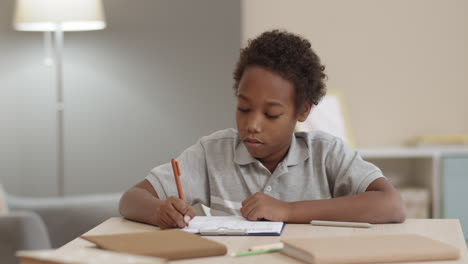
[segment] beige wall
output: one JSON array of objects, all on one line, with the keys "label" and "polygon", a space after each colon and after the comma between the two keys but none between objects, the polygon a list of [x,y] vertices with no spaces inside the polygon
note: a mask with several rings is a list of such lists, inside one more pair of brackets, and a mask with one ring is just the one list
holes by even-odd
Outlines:
[{"label": "beige wall", "polygon": [[273,28],[282,28],[301,34],[308,38],[326,66],[329,77],[328,88],[341,90],[345,97],[350,121],[357,146],[364,147],[400,145],[410,138],[423,133],[468,133],[468,1],[460,0],[352,0],[314,0],[277,1],[267,0],[243,0],[242,5],[242,39],[244,45],[248,39],[257,35],[265,30]]}]

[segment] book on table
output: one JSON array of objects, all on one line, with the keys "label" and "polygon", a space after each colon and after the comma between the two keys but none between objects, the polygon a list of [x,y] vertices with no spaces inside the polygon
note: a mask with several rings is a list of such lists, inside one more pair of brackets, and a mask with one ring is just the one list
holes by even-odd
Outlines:
[{"label": "book on table", "polygon": [[282,240],[284,245],[281,253],[302,261],[308,263],[331,263],[335,264],[366,263],[410,262],[415,261],[450,260],[458,259],[460,255],[459,249],[451,245],[419,235],[413,234],[401,234],[397,235],[381,235],[377,236],[363,235],[310,238],[294,239],[286,239]]},{"label": "book on table", "polygon": [[165,259],[153,257],[140,256],[103,250],[94,248],[83,247],[78,249],[38,250],[28,250],[18,251],[16,255],[19,259],[21,264],[92,264],[101,263],[124,264],[157,264],[168,263]]},{"label": "book on table", "polygon": [[82,238],[95,244],[101,248],[113,251],[148,256],[153,256],[171,260],[191,258],[226,255],[227,250],[226,246],[222,244],[212,240],[193,234],[176,229],[169,230],[117,234],[97,235],[83,235]]}]

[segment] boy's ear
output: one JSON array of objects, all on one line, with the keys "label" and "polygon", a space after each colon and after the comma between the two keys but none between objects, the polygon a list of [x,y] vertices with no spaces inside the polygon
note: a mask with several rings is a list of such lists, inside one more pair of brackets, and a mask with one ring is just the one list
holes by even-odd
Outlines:
[{"label": "boy's ear", "polygon": [[297,120],[300,122],[304,122],[307,118],[308,117],[311,110],[311,104],[309,103],[305,103],[301,108],[299,112]]}]

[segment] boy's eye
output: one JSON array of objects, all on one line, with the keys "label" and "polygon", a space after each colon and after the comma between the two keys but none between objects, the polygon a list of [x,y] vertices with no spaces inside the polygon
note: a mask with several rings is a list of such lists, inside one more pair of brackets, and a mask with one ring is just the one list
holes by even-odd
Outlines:
[{"label": "boy's eye", "polygon": [[247,108],[242,108],[238,107],[238,111],[245,113],[249,112],[251,110]]},{"label": "boy's eye", "polygon": [[275,119],[279,118],[280,115],[271,115],[267,113],[265,113],[265,116],[269,119]]}]

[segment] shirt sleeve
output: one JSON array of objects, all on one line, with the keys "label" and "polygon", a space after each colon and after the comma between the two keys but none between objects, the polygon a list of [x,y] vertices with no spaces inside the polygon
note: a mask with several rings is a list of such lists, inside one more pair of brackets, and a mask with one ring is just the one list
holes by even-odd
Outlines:
[{"label": "shirt sleeve", "polygon": [[[176,159],[178,161],[181,175],[180,176],[186,202],[192,205],[198,203],[208,205],[209,187],[206,164],[205,151],[200,141],[182,152]],[[157,193],[159,198],[163,200],[171,196],[178,196],[176,185],[172,169],[171,162],[155,167],[146,178],[150,182]]]},{"label": "shirt sleeve", "polygon": [[373,164],[362,159],[362,157],[355,151],[348,146],[339,138],[335,138],[335,139],[329,150],[325,161],[326,165],[328,179],[330,184],[333,197],[336,197],[352,195],[366,191],[367,187],[376,179],[384,177],[380,169]]}]

